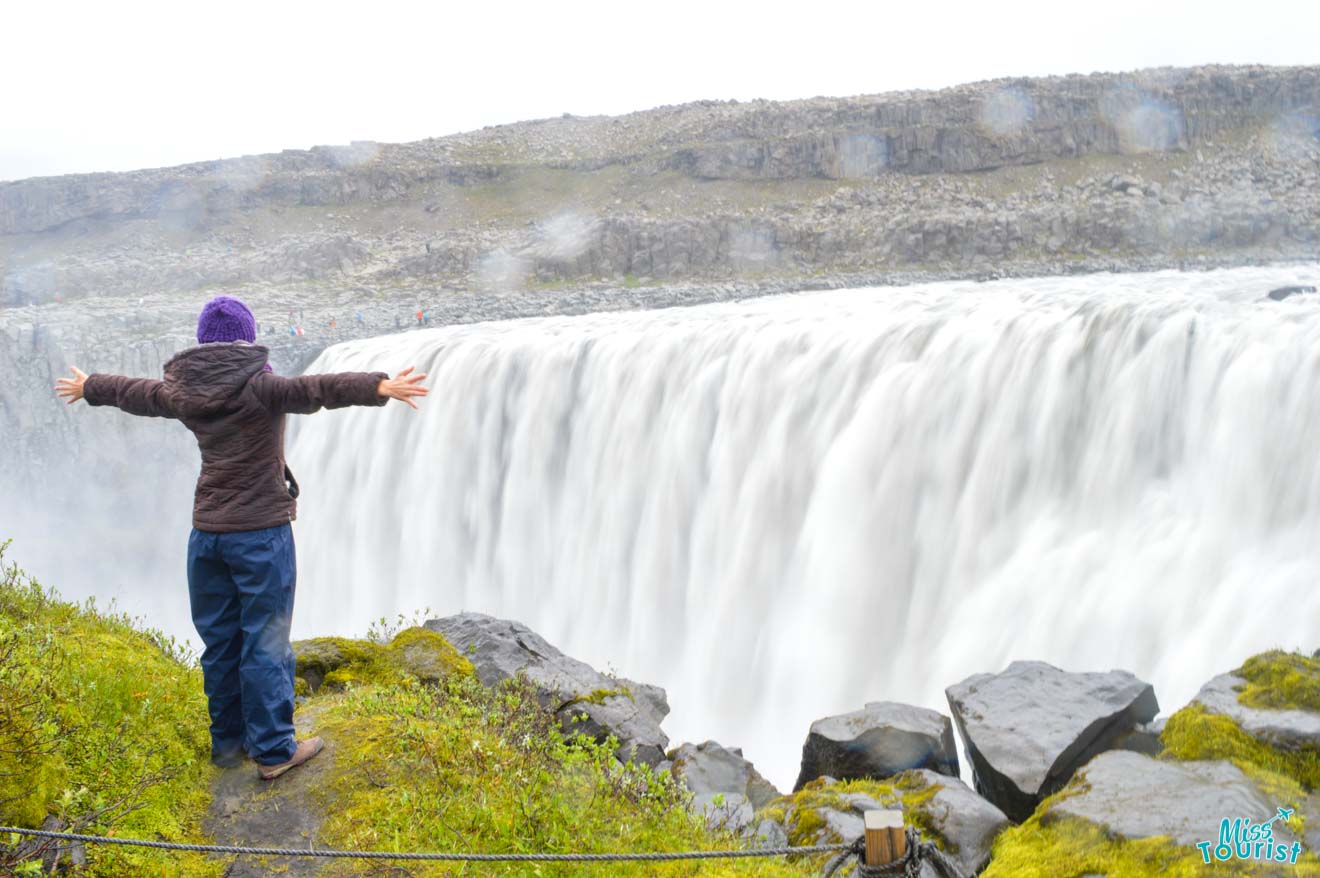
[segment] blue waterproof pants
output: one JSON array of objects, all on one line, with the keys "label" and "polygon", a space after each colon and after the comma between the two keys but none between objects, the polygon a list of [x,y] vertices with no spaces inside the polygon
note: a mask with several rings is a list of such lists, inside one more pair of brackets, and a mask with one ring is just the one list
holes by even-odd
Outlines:
[{"label": "blue waterproof pants", "polygon": [[190,535],[187,564],[192,617],[204,647],[201,662],[211,721],[212,759],[218,762],[231,762],[245,751],[260,764],[271,765],[289,761],[295,750],[293,718],[295,659],[289,640],[297,567],[291,525],[286,524],[266,529],[233,533],[211,533],[194,529]]}]

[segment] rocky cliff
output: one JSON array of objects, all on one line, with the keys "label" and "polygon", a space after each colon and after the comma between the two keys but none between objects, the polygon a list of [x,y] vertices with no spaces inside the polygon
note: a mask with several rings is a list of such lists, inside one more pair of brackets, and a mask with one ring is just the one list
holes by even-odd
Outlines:
[{"label": "rocky cliff", "polygon": [[980,83],[941,91],[788,102],[705,102],[611,118],[563,117],[399,145],[361,143],[136,172],[33,179],[0,185],[0,262],[6,304],[229,286],[253,295],[299,284],[421,296],[441,291],[612,282],[701,280],[922,268],[948,272],[1029,264],[1045,268],[1128,258],[1188,259],[1309,254],[1316,242],[1320,68],[1202,68]]}]

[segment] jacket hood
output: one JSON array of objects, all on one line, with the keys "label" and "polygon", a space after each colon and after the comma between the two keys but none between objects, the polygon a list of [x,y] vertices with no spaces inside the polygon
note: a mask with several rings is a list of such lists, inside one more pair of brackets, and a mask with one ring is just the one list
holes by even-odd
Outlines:
[{"label": "jacket hood", "polygon": [[249,381],[263,370],[268,360],[268,349],[264,346],[241,343],[210,343],[182,351],[170,359],[164,366],[164,382],[176,408],[183,417],[192,418],[214,417],[244,407],[240,397]]}]

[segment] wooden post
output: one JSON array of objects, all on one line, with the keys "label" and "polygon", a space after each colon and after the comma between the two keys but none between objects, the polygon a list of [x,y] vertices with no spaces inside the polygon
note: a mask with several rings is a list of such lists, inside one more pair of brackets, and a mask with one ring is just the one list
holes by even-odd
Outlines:
[{"label": "wooden post", "polygon": [[906,838],[902,810],[877,811],[873,810],[864,813],[865,845],[865,864],[871,866],[886,865],[901,859],[906,855]]}]

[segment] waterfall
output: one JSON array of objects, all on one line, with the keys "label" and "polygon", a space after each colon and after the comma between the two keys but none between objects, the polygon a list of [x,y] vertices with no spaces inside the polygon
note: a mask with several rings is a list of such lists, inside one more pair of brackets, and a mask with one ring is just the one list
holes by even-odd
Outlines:
[{"label": "waterfall", "polygon": [[304,488],[297,528],[301,566],[297,634],[361,633],[369,620],[429,607],[434,615],[469,609],[519,619],[583,661],[667,688],[674,712],[664,725],[672,738],[738,745],[779,786],[791,784],[810,721],[879,699],[946,708],[943,687],[1017,659],[1041,659],[1071,670],[1129,669],[1154,683],[1165,713],[1180,707],[1206,679],[1265,647],[1317,647],[1320,629],[1320,296],[1261,302],[1270,287],[1320,278],[1320,265],[1303,267],[953,283],[808,293],[705,306],[445,327],[344,344],[324,352],[310,371],[424,369],[432,392],[418,413],[398,403],[302,418],[291,435],[290,462]]}]

